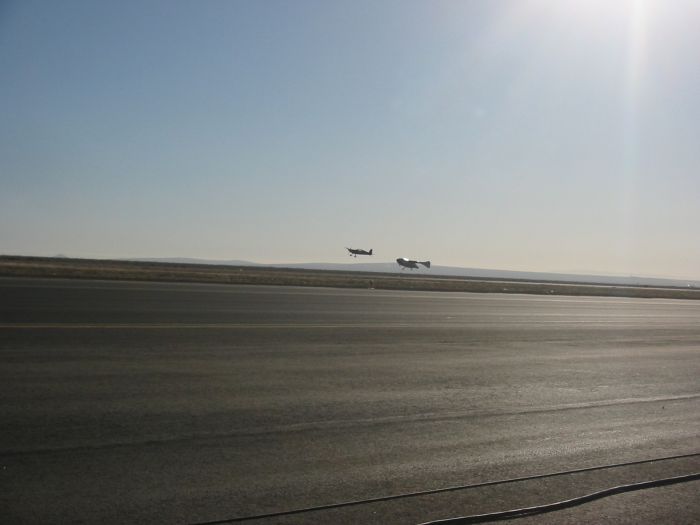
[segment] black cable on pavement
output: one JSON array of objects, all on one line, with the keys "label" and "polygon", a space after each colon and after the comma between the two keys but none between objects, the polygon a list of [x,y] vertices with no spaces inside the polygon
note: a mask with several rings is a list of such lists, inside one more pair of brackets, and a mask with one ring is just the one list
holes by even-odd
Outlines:
[{"label": "black cable on pavement", "polygon": [[574,498],[553,503],[498,512],[485,514],[456,517],[426,522],[419,525],[459,525],[491,522],[511,519],[556,511],[580,505],[595,500],[621,493],[659,487],[679,483],[700,480],[700,472],[692,474],[617,486]]},{"label": "black cable on pavement", "polygon": [[592,471],[664,461],[694,457],[700,456],[700,452],[687,454],[676,455],[650,459],[601,465],[542,474],[504,479],[421,491],[410,492],[357,500],[335,503],[281,511],[201,522],[193,523],[189,525],[219,525],[249,521],[312,512],[373,503],[446,492],[471,489],[489,486],[533,480],[573,474]]}]

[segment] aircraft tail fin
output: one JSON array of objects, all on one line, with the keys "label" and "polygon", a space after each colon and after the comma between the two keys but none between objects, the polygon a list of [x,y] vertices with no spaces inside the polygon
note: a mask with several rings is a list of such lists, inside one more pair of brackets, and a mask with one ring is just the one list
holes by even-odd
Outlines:
[{"label": "aircraft tail fin", "polygon": [[431,264],[431,262],[429,261],[418,261],[418,264],[420,264],[426,267],[426,268],[430,268]]},{"label": "aircraft tail fin", "polygon": [[370,249],[369,251],[369,255],[373,255],[373,249]]}]

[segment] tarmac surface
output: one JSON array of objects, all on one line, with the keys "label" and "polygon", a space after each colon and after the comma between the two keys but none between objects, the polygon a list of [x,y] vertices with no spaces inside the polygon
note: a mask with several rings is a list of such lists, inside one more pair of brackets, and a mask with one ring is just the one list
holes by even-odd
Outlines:
[{"label": "tarmac surface", "polygon": [[[42,279],[0,278],[0,521],[11,523],[202,523],[344,502],[613,464],[700,453],[700,302],[683,300],[483,294]],[[248,521],[252,523],[411,523],[525,507],[576,497],[617,485],[700,472],[699,455]],[[516,523],[700,523],[698,481],[618,495],[570,509],[512,521]]]}]

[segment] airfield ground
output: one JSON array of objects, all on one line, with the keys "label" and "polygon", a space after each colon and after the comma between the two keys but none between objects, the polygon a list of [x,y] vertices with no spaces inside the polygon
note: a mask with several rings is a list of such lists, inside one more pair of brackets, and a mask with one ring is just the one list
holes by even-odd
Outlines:
[{"label": "airfield ground", "polygon": [[[451,293],[408,291],[23,278],[0,278],[0,506],[6,523],[201,523],[313,506],[618,463],[684,455],[672,459],[259,520],[249,523],[332,523],[403,524],[554,502],[617,485],[700,472],[700,302],[662,299]],[[698,481],[611,497],[579,507],[511,523],[699,523]]]},{"label": "airfield ground", "polygon": [[250,267],[223,265],[187,264],[59,258],[0,256],[0,277],[24,277],[125,280],[250,285],[304,286],[346,288],[368,288],[388,290],[401,290],[556,295],[694,299],[700,299],[700,289],[695,288],[634,286],[613,286],[594,283],[583,284],[569,282],[480,279],[417,274],[406,271],[393,274],[383,273],[328,271],[264,267]]}]

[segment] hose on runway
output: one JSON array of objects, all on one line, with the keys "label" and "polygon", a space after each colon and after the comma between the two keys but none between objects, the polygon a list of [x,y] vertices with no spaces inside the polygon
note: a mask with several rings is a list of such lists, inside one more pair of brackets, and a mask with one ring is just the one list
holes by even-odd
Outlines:
[{"label": "hose on runway", "polygon": [[485,514],[456,517],[426,522],[419,525],[459,525],[491,522],[511,519],[556,511],[580,505],[592,501],[617,494],[686,482],[700,480],[700,472],[687,475],[616,486],[582,496],[553,503],[498,512]]},{"label": "hose on runway", "polygon": [[510,478],[498,480],[419,491],[396,494],[371,498],[348,501],[268,513],[228,518],[203,522],[197,522],[189,525],[221,525],[276,517],[280,517],[332,509],[387,501],[412,497],[498,485],[567,475],[600,470],[645,464],[662,461],[695,457],[700,456],[700,452],[677,455],[641,460],[601,465],[534,475]]}]

